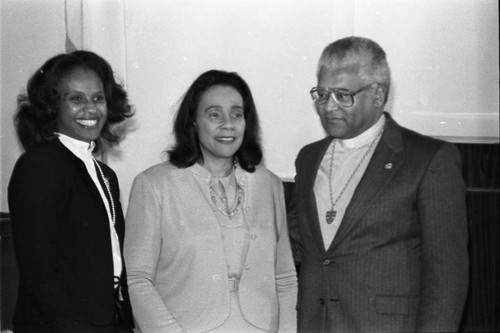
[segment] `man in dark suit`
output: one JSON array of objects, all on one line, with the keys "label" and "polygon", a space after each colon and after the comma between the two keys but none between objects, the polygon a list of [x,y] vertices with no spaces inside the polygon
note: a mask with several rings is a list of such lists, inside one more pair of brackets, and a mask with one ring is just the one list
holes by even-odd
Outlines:
[{"label": "man in dark suit", "polygon": [[363,332],[456,331],[459,325],[467,292],[468,280],[467,230],[465,204],[465,189],[461,174],[461,163],[458,151],[452,144],[424,136],[399,126],[383,109],[387,100],[390,84],[390,72],[385,53],[378,44],[365,38],[351,37],[336,41],[325,48],[319,61],[316,86],[310,91],[327,138],[303,147],[296,160],[296,184],[289,220],[292,241],[300,264],[298,310],[298,332]]}]

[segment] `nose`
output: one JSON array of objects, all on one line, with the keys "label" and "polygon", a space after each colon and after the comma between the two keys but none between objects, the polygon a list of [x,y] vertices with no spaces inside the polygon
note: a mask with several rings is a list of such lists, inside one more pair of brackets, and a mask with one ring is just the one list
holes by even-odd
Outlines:
[{"label": "nose", "polygon": [[230,115],[223,115],[223,116],[221,119],[221,127],[224,129],[232,129],[235,127],[234,122],[234,121]]},{"label": "nose", "polygon": [[340,106],[339,105],[335,100],[333,96],[334,95],[330,93],[326,104],[325,105],[325,110],[330,112],[335,110],[339,109]]},{"label": "nose", "polygon": [[84,110],[88,112],[92,112],[92,113],[97,111],[97,103],[90,99],[86,101],[84,106]]}]

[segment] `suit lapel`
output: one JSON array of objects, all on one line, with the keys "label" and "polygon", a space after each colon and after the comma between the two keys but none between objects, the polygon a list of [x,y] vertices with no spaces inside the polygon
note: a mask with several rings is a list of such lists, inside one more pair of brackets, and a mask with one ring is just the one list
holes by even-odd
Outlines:
[{"label": "suit lapel", "polygon": [[[97,205],[107,217],[107,212],[98,189],[97,189],[96,185],[89,174],[85,165],[83,161],[78,157],[73,154],[64,144],[57,140],[57,146],[62,152],[69,160],[72,165],[76,168],[77,172],[82,178],[87,188],[92,194],[94,201]],[[97,177],[100,179],[100,176]]]},{"label": "suit lapel", "polygon": [[335,237],[328,251],[331,251],[338,246],[367,211],[379,194],[390,181],[399,169],[403,161],[402,154],[402,148],[401,129],[386,113],[386,125],[382,136],[375,150],[364,174],[359,183],[347,208],[346,212]]},{"label": "suit lapel", "polygon": [[309,151],[310,154],[304,157],[305,164],[304,181],[303,180],[304,187],[304,191],[300,191],[307,194],[306,200],[308,201],[306,207],[308,207],[308,211],[307,213],[310,218],[306,219],[309,223],[310,228],[313,236],[316,240],[315,244],[319,246],[321,252],[325,252],[325,248],[322,235],[318,213],[316,199],[314,192],[314,186],[319,167],[327,149],[333,138],[332,137],[328,137],[322,140]]}]

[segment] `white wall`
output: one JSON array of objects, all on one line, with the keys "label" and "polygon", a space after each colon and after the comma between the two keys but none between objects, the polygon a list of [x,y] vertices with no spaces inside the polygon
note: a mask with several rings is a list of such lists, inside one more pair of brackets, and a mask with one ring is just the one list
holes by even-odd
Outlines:
[{"label": "white wall", "polygon": [[246,79],[253,91],[261,121],[266,165],[283,178],[292,179],[294,174],[293,162],[300,147],[325,136],[307,93],[314,84],[317,60],[324,46],[335,39],[354,34],[373,38],[386,50],[393,73],[393,91],[388,108],[399,122],[420,132],[452,141],[473,142],[498,142],[498,132],[498,9],[496,1],[444,0],[430,1],[340,0],[255,0],[246,2],[230,0],[196,1],[151,1],[125,0],[125,29],[127,56],[127,84],[137,111],[136,120],[137,130],[129,135],[122,147],[123,156],[108,160],[120,174],[125,193],[135,174],[129,170],[139,171],[163,159],[162,152],[172,141],[171,128],[178,101],[193,79],[203,71],[213,68],[237,71]]},{"label": "white wall", "polygon": [[[246,1],[224,0],[105,0],[54,0],[46,1],[28,0],[1,0],[1,62],[2,142],[1,195],[4,194],[12,166],[20,151],[16,145],[10,119],[15,105],[15,96],[33,70],[51,55],[63,51],[64,5],[69,3],[71,33],[81,46],[99,53],[109,60],[126,86],[136,110],[131,126],[133,130],[119,148],[105,157],[118,174],[122,190],[122,203],[126,206],[133,177],[147,167],[165,159],[162,153],[172,142],[171,128],[178,101],[193,79],[202,72],[213,68],[238,71],[249,84],[255,97],[261,122],[266,166],[285,179],[292,179],[294,172],[293,163],[299,147],[325,136],[307,93],[315,83],[316,62],[324,46],[335,39],[354,34],[374,39],[386,50],[393,75],[393,88],[388,109],[401,124],[426,134],[464,142],[498,142],[499,81],[498,64],[498,3],[494,0],[250,0]],[[3,195],[1,211],[7,210]],[[84,26],[80,37],[78,25]]]},{"label": "white wall", "polygon": [[0,211],[7,212],[7,186],[13,166],[21,152],[14,131],[12,119],[16,106],[16,100],[18,93],[25,90],[27,81],[32,74],[45,60],[54,55],[64,51],[64,0],[49,0],[45,1],[23,0],[0,0],[0,131]]},{"label": "white wall", "polygon": [[395,1],[371,0],[362,3],[357,2],[355,19],[356,25],[355,34],[371,36],[380,43],[387,51],[393,74],[392,113],[400,123],[422,133],[458,142],[498,142],[499,130],[498,114],[499,110],[499,36],[498,1],[483,0]]}]

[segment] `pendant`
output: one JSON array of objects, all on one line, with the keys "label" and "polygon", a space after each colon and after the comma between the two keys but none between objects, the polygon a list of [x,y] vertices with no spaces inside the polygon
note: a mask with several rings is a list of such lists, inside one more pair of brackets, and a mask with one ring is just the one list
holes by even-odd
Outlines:
[{"label": "pendant", "polygon": [[328,224],[332,224],[336,216],[337,212],[338,211],[333,210],[333,207],[331,210],[327,211],[326,216],[326,221]]}]

